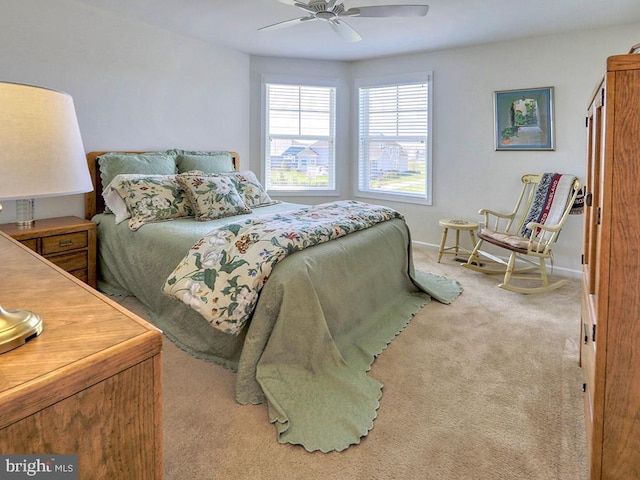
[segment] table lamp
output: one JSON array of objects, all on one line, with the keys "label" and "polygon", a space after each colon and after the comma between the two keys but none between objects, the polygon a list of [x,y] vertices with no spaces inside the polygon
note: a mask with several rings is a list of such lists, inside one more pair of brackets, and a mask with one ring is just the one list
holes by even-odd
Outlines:
[{"label": "table lamp", "polygon": [[[60,196],[84,193],[93,190],[72,97],[64,93],[36,86],[5,82],[0,82],[0,200],[16,200],[16,223],[22,228],[31,228],[34,223],[34,198]],[[13,349],[42,332],[42,320],[38,314],[25,310],[4,310],[0,305],[0,353]]]}]

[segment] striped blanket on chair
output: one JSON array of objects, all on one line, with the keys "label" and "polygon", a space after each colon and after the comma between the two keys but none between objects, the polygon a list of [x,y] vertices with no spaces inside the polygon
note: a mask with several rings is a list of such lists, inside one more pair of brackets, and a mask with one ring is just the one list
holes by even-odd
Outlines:
[{"label": "striped blanket on chair", "polygon": [[526,226],[531,222],[536,222],[542,224],[554,225],[559,222],[563,215],[572,192],[572,186],[576,177],[572,175],[555,173],[545,173],[542,178],[536,190],[533,202],[523,224],[520,235],[524,237],[529,237],[530,231]]}]

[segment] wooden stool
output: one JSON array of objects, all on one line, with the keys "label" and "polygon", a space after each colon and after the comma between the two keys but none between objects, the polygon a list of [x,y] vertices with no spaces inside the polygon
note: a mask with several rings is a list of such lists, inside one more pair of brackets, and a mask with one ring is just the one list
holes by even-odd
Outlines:
[{"label": "wooden stool", "polygon": [[[451,219],[440,219],[439,222],[440,226],[444,228],[439,251],[438,263],[439,263],[444,253],[452,253],[456,256],[459,251],[469,254],[472,252],[468,250],[460,245],[460,231],[462,230],[469,231],[472,243],[472,248],[475,247],[476,243],[474,232],[478,227],[478,223],[460,219]],[[445,247],[448,231],[450,229],[454,229],[456,234],[455,245],[447,247]],[[453,252],[448,251],[453,249]]]}]

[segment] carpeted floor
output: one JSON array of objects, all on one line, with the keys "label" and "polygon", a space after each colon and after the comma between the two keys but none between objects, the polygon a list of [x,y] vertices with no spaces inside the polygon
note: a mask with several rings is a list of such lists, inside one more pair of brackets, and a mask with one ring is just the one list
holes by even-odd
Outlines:
[{"label": "carpeted floor", "polygon": [[[587,475],[580,369],[578,365],[580,300],[578,279],[552,293],[526,296],[497,289],[499,278],[469,271],[449,257],[437,264],[435,251],[417,246],[413,254],[417,268],[459,280],[466,291],[450,306],[431,301],[377,359],[369,373],[385,385],[374,428],[360,444],[338,453],[309,453],[300,447],[278,444],[274,427],[268,423],[266,406],[238,405],[234,400],[234,374],[222,368],[190,357],[166,340],[163,354],[164,452],[166,480],[320,479],[485,480],[585,480]],[[119,301],[144,317],[134,298]]]}]

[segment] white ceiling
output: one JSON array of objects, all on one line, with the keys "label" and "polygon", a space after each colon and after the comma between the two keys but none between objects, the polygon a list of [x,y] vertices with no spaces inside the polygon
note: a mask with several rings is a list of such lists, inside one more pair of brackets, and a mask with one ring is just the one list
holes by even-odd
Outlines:
[{"label": "white ceiling", "polygon": [[329,25],[322,21],[305,22],[284,29],[258,32],[258,28],[282,21],[306,16],[302,10],[275,0],[77,0],[82,3],[113,12],[122,16],[216,44],[222,44],[250,54],[270,56],[334,60],[355,60],[413,52],[435,50],[534,36],[551,34],[564,31],[612,26],[640,22],[640,0],[423,0],[343,0],[347,9],[367,5],[413,4],[426,3],[431,6],[426,17],[410,18],[347,18],[347,22],[363,37],[363,41],[352,43],[345,42],[333,32]]}]

